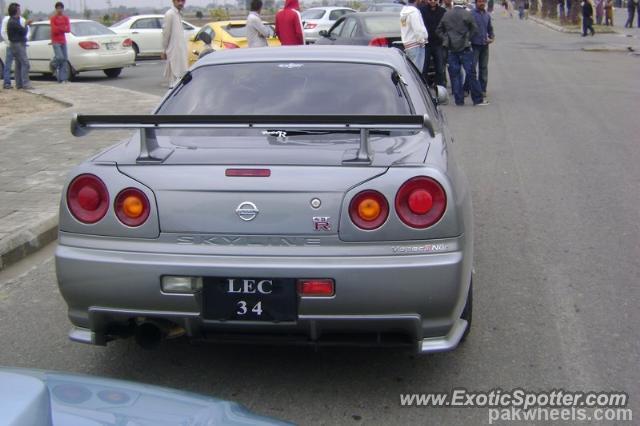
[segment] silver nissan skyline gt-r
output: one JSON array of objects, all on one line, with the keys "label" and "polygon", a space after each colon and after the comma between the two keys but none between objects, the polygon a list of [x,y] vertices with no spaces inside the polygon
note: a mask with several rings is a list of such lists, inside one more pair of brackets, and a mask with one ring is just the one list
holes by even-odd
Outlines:
[{"label": "silver nissan skyline gt-r", "polygon": [[152,115],[75,115],[70,126],[77,137],[95,129],[134,128],[135,134],[74,168],[64,188],[61,202],[56,267],[60,291],[68,305],[72,341],[103,345],[116,338],[133,336],[144,347],[155,347],[161,340],[181,336],[218,341],[303,344],[410,345],[421,354],[454,349],[468,332],[471,323],[473,234],[471,198],[466,178],[456,165],[450,149],[451,137],[437,103],[447,102],[441,87],[434,98],[402,51],[375,47],[309,46],[266,49],[240,49],[217,52],[200,60],[165,97]]}]

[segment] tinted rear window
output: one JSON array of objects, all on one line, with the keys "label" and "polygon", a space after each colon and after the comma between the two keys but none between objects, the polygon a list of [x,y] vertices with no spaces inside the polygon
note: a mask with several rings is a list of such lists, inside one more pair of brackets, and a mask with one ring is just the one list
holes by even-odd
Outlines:
[{"label": "tinted rear window", "polygon": [[192,72],[193,80],[178,89],[160,108],[159,114],[252,115],[335,114],[411,114],[411,109],[408,101],[392,81],[394,70],[386,66],[369,64],[316,62],[276,63],[272,62],[216,65],[199,68]]},{"label": "tinted rear window", "polygon": [[246,26],[244,25],[230,25],[225,28],[226,30],[231,36],[239,38],[246,37]]},{"label": "tinted rear window", "polygon": [[72,34],[78,37],[86,36],[99,35],[110,35],[116,33],[103,25],[96,22],[89,21],[87,22],[79,22],[71,23],[71,30]]},{"label": "tinted rear window", "polygon": [[301,17],[303,20],[306,19],[320,19],[325,14],[325,10],[307,10],[303,12],[302,11]]},{"label": "tinted rear window", "polygon": [[377,16],[367,17],[363,20],[365,29],[367,33],[372,34],[391,34],[396,33],[400,36],[400,19],[399,14],[397,17],[391,16]]}]

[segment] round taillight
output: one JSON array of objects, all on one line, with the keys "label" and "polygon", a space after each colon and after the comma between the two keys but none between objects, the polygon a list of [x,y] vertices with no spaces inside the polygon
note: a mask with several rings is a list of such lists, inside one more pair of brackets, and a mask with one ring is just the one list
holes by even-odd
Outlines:
[{"label": "round taillight", "polygon": [[121,222],[127,226],[136,227],[141,225],[147,220],[150,211],[150,207],[148,199],[144,193],[140,190],[135,188],[128,188],[121,191],[116,198],[114,203],[116,215]]},{"label": "round taillight", "polygon": [[433,179],[428,177],[420,176],[411,179],[404,183],[400,188],[396,196],[395,203],[396,212],[401,220],[407,225],[414,228],[426,228],[438,222],[445,212],[447,199],[445,192],[441,185]]},{"label": "round taillight", "polygon": [[76,177],[70,184],[67,190],[67,205],[72,215],[79,221],[83,223],[90,224],[96,223],[104,217],[108,209],[109,203],[109,195],[106,186],[97,176],[90,174],[83,174]]},{"label": "round taillight", "polygon": [[351,201],[349,208],[350,217],[353,223],[361,229],[370,230],[380,227],[387,219],[389,211],[389,206],[387,201],[381,193],[371,190],[366,190],[357,194]]}]

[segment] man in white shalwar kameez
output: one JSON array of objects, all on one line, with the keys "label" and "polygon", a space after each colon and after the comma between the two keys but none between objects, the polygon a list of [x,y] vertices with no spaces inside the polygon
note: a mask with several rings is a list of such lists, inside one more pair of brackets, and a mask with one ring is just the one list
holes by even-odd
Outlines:
[{"label": "man in white shalwar kameez", "polygon": [[181,12],[185,4],[185,0],[173,0],[173,6],[166,13],[164,17],[163,32],[163,48],[162,59],[166,59],[164,77],[169,87],[173,87],[180,78],[184,75],[187,70],[188,63],[187,54],[187,45],[182,22],[182,16]]}]

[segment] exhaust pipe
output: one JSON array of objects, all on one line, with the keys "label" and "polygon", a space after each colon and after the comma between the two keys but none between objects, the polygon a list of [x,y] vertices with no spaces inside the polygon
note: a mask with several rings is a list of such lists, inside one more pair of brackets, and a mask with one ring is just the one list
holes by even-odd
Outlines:
[{"label": "exhaust pipe", "polygon": [[149,320],[144,320],[135,328],[134,335],[136,343],[145,350],[151,350],[157,348],[163,340],[180,337],[186,333],[186,330],[182,327],[165,321]]}]

